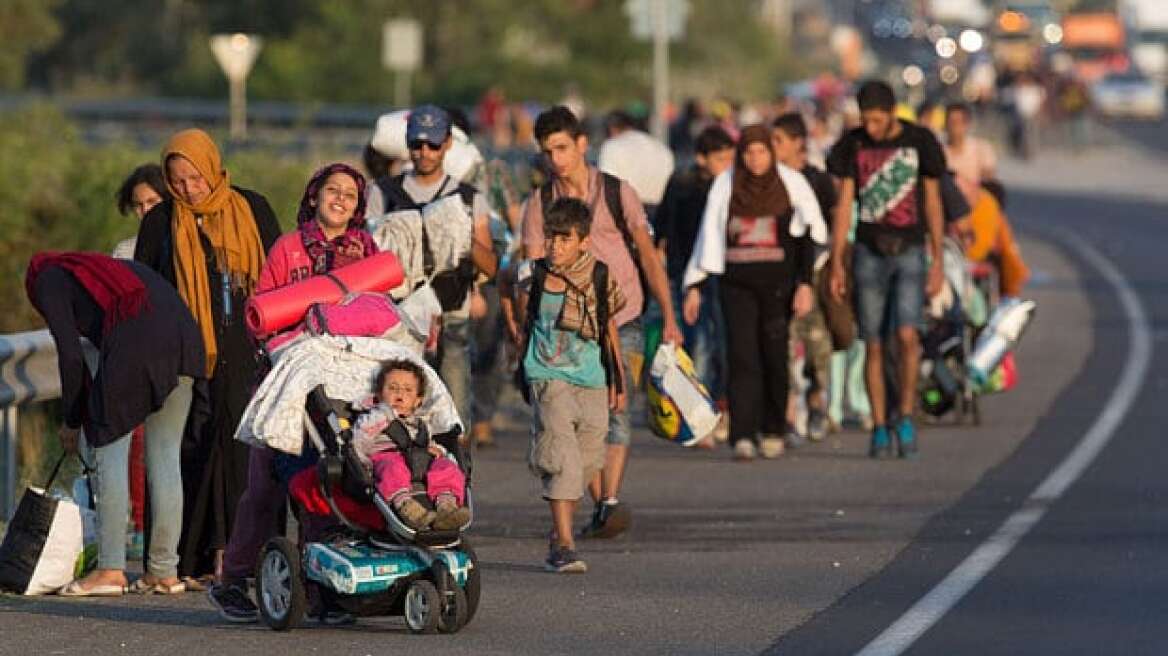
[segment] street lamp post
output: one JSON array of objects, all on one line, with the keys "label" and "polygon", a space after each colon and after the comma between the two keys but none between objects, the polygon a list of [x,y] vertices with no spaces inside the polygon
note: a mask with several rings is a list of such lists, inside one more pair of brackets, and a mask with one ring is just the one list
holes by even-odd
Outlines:
[{"label": "street lamp post", "polygon": [[638,39],[651,40],[653,44],[653,112],[651,120],[651,133],[663,142],[667,136],[667,118],[665,114],[669,97],[669,42],[682,38],[690,9],[689,0],[626,0],[625,11],[630,18],[632,34]]},{"label": "street lamp post", "polygon": [[652,0],[653,26],[653,86],[654,96],[651,132],[655,138],[664,142],[667,138],[667,122],[665,114],[669,96],[669,36],[667,23],[668,9],[668,0]]},{"label": "street lamp post", "polygon": [[262,40],[258,36],[241,33],[213,35],[210,40],[211,50],[229,81],[230,136],[232,140],[239,141],[245,140],[247,136],[246,81],[262,46]]}]

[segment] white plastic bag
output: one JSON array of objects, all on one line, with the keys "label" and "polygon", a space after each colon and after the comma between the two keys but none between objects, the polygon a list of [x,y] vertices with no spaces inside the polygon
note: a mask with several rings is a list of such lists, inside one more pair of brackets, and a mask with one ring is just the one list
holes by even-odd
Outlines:
[{"label": "white plastic bag", "polygon": [[980,335],[969,359],[968,368],[972,380],[979,386],[984,386],[1008,352],[1015,348],[1036,309],[1036,303],[1030,300],[1006,299],[996,308],[987,325]]},{"label": "white plastic bag", "polygon": [[411,342],[405,345],[419,353],[435,348],[441,320],[442,309],[437,297],[432,288],[428,284],[424,284],[397,305],[401,314],[402,324],[407,325]]},{"label": "white plastic bag", "polygon": [[696,376],[692,361],[682,348],[664,342],[658,348],[651,363],[647,388],[650,428],[660,437],[687,446],[695,445],[713,431],[720,419],[720,414],[712,398]]}]

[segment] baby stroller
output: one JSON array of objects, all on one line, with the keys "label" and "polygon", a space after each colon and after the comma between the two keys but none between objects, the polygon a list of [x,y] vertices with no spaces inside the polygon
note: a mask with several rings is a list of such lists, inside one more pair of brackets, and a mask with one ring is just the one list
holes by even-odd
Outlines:
[{"label": "baby stroller", "polygon": [[[355,337],[315,336],[286,347],[294,351],[282,354],[258,390],[244,421],[264,423],[266,435],[281,435],[275,428],[289,412],[276,410],[282,395],[300,399],[298,406],[304,450],[320,454],[314,465],[303,467],[306,456],[282,456],[286,471],[297,471],[289,479],[289,491],[299,512],[330,516],[337,523],[322,535],[298,544],[281,536],[267,542],[260,557],[256,577],[257,599],[262,621],[275,631],[295,628],[306,613],[309,586],[314,587],[325,607],[342,609],[356,616],[404,616],[408,629],[413,633],[457,632],[474,618],[480,597],[480,573],[476,554],[463,533],[473,521],[470,454],[463,451],[457,441],[463,429],[448,392],[431,368],[413,351],[383,339]],[[351,402],[368,394],[381,361],[403,358],[424,366],[429,391],[420,413],[434,425],[432,439],[443,446],[467,476],[466,503],[472,519],[455,531],[414,530],[398,518],[354,448],[351,428],[357,414]],[[268,442],[270,446],[295,454],[288,444]],[[423,492],[416,496],[422,504],[431,504]],[[302,463],[288,467],[288,460]]]},{"label": "baby stroller", "polygon": [[927,321],[922,336],[922,355],[919,381],[920,409],[928,416],[939,420],[952,413],[955,424],[971,423],[980,426],[981,419],[976,385],[968,371],[967,360],[972,349],[974,327],[970,315],[971,295],[979,293],[967,267],[963,251],[956,241],[946,238],[943,249],[946,290],[926,313]]}]

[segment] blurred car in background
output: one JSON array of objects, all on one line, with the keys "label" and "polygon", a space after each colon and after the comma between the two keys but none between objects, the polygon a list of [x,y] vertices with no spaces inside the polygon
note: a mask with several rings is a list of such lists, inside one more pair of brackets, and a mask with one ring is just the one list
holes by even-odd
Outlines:
[{"label": "blurred car in background", "polygon": [[1139,118],[1151,120],[1161,120],[1165,114],[1165,86],[1137,72],[1110,73],[1092,86],[1092,100],[1097,113],[1101,116],[1111,118]]}]

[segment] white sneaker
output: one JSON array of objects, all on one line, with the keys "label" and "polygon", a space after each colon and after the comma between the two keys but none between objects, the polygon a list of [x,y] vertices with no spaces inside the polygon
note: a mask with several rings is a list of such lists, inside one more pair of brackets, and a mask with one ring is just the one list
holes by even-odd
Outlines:
[{"label": "white sneaker", "polygon": [[776,459],[782,456],[785,451],[785,443],[782,437],[776,436],[767,436],[762,438],[761,443],[761,456],[765,459]]},{"label": "white sneaker", "polygon": [[747,461],[753,460],[756,456],[756,448],[754,442],[749,439],[741,439],[734,445],[734,460]]}]

